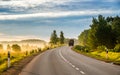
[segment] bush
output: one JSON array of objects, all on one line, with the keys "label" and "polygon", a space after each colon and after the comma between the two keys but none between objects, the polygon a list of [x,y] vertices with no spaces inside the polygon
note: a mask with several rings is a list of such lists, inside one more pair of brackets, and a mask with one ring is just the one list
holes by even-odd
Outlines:
[{"label": "bush", "polygon": [[84,51],[86,52],[90,52],[90,49],[87,47],[85,47]]},{"label": "bush", "polygon": [[84,47],[79,45],[77,45],[73,47],[76,49],[79,50],[84,50]]},{"label": "bush", "polygon": [[84,52],[89,52],[90,50],[88,47],[84,46],[77,45],[73,47],[76,49]]},{"label": "bush", "polygon": [[103,45],[102,46],[98,46],[97,49],[98,50],[102,51],[106,51],[107,47]]},{"label": "bush", "polygon": [[25,52],[26,56],[28,55],[28,51]]},{"label": "bush", "polygon": [[120,52],[120,44],[117,44],[114,49],[115,52]]},{"label": "bush", "polygon": [[41,48],[38,48],[38,51],[41,52]]},{"label": "bush", "polygon": [[16,52],[20,52],[21,51],[21,47],[19,45],[15,44],[13,45],[12,46],[12,50]]}]

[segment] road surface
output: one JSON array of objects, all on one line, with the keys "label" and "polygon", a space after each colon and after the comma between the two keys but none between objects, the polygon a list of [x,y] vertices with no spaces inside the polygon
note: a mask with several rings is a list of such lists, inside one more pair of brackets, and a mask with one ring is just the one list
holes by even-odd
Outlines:
[{"label": "road surface", "polygon": [[61,47],[49,50],[37,56],[24,68],[20,74],[21,75],[120,75],[120,66],[115,65],[101,61],[88,57],[85,56],[77,53],[73,51],[72,51],[70,47],[64,46],[65,47]]}]

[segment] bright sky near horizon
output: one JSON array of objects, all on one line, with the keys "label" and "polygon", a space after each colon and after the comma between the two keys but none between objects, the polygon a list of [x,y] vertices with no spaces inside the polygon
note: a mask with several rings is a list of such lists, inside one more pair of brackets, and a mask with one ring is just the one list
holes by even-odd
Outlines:
[{"label": "bright sky near horizon", "polygon": [[96,17],[100,14],[106,17],[107,16],[114,16],[119,15],[120,17],[120,0],[0,0],[0,41],[9,41],[13,40],[32,39],[42,39],[48,41],[49,41],[49,38],[53,30],[56,30],[58,34],[59,37],[59,31],[63,31],[65,35],[65,37],[70,38],[77,38],[80,33],[85,29],[88,29],[90,24],[91,24],[92,17]]}]

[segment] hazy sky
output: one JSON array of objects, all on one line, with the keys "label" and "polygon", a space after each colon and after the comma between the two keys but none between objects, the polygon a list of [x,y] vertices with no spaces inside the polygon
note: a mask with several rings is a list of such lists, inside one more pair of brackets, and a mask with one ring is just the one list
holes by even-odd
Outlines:
[{"label": "hazy sky", "polygon": [[41,39],[46,40],[48,41],[52,31],[55,30],[56,30],[58,34],[58,36],[60,31],[63,31],[65,35],[65,37],[72,38],[77,38],[80,33],[85,29],[88,29],[90,24],[91,24],[92,17],[96,17],[100,14],[104,15],[105,16],[114,16],[119,15],[120,17],[120,0],[0,0],[0,41],[9,40],[19,40],[23,39],[32,38],[36,39],[37,38]]}]

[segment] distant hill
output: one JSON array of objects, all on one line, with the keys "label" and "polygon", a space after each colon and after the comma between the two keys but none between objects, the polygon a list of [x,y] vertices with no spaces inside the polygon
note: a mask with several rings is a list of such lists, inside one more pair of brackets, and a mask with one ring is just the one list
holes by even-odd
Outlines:
[{"label": "distant hill", "polygon": [[39,44],[39,42],[44,43],[46,42],[44,40],[36,39],[25,39],[27,40],[22,40],[19,42],[24,42],[33,43],[37,42],[36,43],[38,42]]},{"label": "distant hill", "polygon": [[21,44],[23,43],[34,44],[32,43],[36,44],[40,43],[43,44],[48,43],[46,41],[38,39],[25,39],[27,40],[15,41],[0,41],[1,44]]}]

